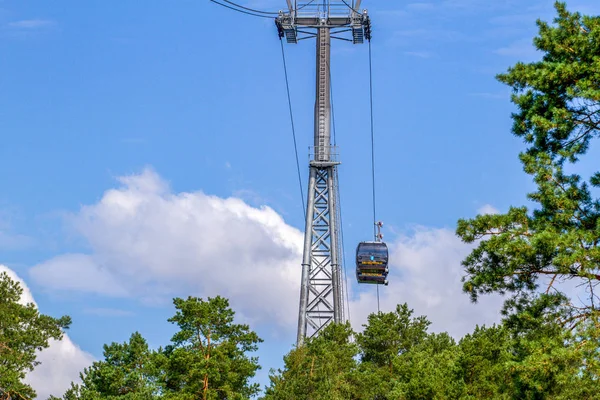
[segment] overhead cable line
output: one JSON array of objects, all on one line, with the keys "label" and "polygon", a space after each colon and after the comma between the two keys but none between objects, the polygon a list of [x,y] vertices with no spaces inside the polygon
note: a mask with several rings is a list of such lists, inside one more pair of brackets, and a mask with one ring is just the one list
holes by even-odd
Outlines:
[{"label": "overhead cable line", "polygon": [[305,4],[300,7],[296,8],[295,11],[301,10],[302,9],[310,5],[316,1],[317,0],[311,0],[311,1]]},{"label": "overhead cable line", "polygon": [[[228,4],[224,4],[218,1],[214,0],[208,0],[214,3],[233,10],[239,12],[249,15],[258,17],[267,18],[275,18],[275,16],[279,15],[279,12],[266,11],[258,10],[244,6],[229,0],[220,0]],[[294,10],[296,12],[310,5],[317,0],[311,0],[311,1]]]},{"label": "overhead cable line", "polygon": [[280,13],[276,12],[271,12],[258,10],[246,7],[228,0],[220,0],[225,2],[241,9],[247,10],[252,12],[264,14],[278,15]]},{"label": "overhead cable line", "polygon": [[252,16],[265,18],[274,19],[274,17],[270,16],[253,13],[248,11],[221,3],[215,0],[208,0],[214,3],[222,6],[235,11]]},{"label": "overhead cable line", "polygon": [[372,67],[372,60],[371,43],[369,39],[369,77],[370,99],[370,120],[371,142],[371,158],[372,180],[372,191],[373,213],[374,235],[376,241],[377,239],[377,233],[376,204],[376,197],[375,174],[375,158],[374,135],[374,123],[373,100],[373,90]]},{"label": "overhead cable line", "polygon": [[[378,236],[377,227],[378,223],[376,217],[376,196],[375,173],[375,154],[374,131],[374,122],[373,99],[373,84],[371,40],[369,36],[368,44],[369,60],[369,75],[370,107],[370,120],[371,142],[371,158],[372,180],[372,190],[373,212],[373,227],[375,240],[378,241]],[[377,289],[377,302],[378,314],[380,311],[380,306],[379,285],[376,285]]]},{"label": "overhead cable line", "polygon": [[355,9],[349,4],[344,0],[341,0],[348,8],[355,12],[360,14],[360,12]]},{"label": "overhead cable line", "polygon": [[305,221],[306,219],[306,209],[304,201],[304,197],[302,183],[299,161],[295,128],[292,109],[292,105],[290,93],[289,82],[284,47],[283,42],[280,37],[280,42],[281,46],[282,56],[284,71],[286,86],[290,118],[294,147],[297,168],[297,172],[303,211]]}]

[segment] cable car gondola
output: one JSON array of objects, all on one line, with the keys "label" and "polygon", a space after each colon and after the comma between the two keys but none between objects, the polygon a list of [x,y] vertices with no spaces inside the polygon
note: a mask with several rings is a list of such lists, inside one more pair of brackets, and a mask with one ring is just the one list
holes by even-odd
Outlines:
[{"label": "cable car gondola", "polygon": [[387,245],[383,242],[379,241],[373,241],[369,242],[360,242],[356,251],[356,274],[358,283],[379,284],[388,285],[387,277],[389,272],[388,263],[389,258]]}]

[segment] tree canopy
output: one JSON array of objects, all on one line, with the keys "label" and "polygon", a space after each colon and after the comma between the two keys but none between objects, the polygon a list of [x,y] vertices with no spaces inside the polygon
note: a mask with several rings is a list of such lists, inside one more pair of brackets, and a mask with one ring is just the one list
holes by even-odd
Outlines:
[{"label": "tree canopy", "polygon": [[[598,317],[598,296],[595,289],[600,282],[600,200],[597,196],[600,185],[600,171],[593,171],[586,177],[577,172],[576,163],[585,155],[591,144],[600,133],[600,18],[568,11],[564,3],[558,1],[555,5],[557,14],[553,25],[538,20],[539,32],[533,43],[543,56],[540,61],[529,63],[518,63],[503,74],[498,75],[498,79],[513,89],[512,100],[518,108],[513,115],[513,133],[524,140],[528,148],[519,155],[525,172],[533,177],[537,190],[527,196],[536,206],[531,212],[526,206],[511,207],[507,213],[495,215],[481,215],[469,220],[458,220],[457,234],[467,243],[477,242],[479,246],[464,260],[465,272],[464,289],[475,301],[480,295],[493,292],[513,294],[510,303],[538,292],[561,298],[564,306],[563,323],[572,327],[582,321]],[[584,297],[580,303],[571,293],[576,285]]]},{"label": "tree canopy", "polygon": [[271,372],[270,383],[265,392],[264,400],[313,399],[376,399],[381,400],[470,399],[587,399],[596,397],[598,377],[583,362],[586,352],[598,352],[598,347],[573,346],[570,335],[556,323],[539,318],[531,319],[532,310],[505,318],[501,324],[488,327],[480,326],[457,342],[446,333],[428,332],[429,322],[424,316],[411,318],[413,311],[404,304],[398,306],[394,312],[371,314],[362,334],[353,332],[348,324],[327,326],[318,337],[308,340],[302,347],[294,349],[284,357],[284,369]]},{"label": "tree canopy", "polygon": [[77,385],[73,384],[64,396],[64,400],[72,400],[79,399],[86,400],[123,398],[133,400],[140,399],[153,399],[158,398],[160,389],[158,381],[160,375],[155,361],[156,353],[150,350],[146,341],[139,332],[134,332],[127,343],[114,343],[104,346],[104,360],[95,362],[80,374],[82,383]]},{"label": "tree canopy", "polygon": [[114,343],[104,346],[104,360],[98,361],[81,373],[82,384],[75,384],[63,395],[64,400],[89,400],[104,399],[145,400],[158,398],[184,400],[191,399],[215,400],[228,399],[248,399],[259,392],[258,385],[249,381],[260,367],[257,358],[247,354],[256,350],[262,340],[246,325],[234,323],[235,312],[229,307],[228,300],[219,296],[205,300],[195,297],[173,299],[176,313],[169,321],[177,325],[179,329],[173,336],[170,344],[163,348],[151,350],[143,336],[136,331],[125,344]]},{"label": "tree canopy", "polygon": [[249,398],[260,391],[258,385],[249,381],[260,367],[256,357],[248,357],[247,353],[257,350],[257,344],[263,341],[246,325],[233,323],[235,313],[229,306],[228,300],[218,296],[207,301],[193,297],[186,299],[177,298],[173,301],[178,312],[168,321],[178,325],[179,331],[172,337],[172,343],[162,353],[164,375],[162,379],[165,393],[174,394],[177,399],[194,399],[200,397],[204,400],[209,399],[242,399]]},{"label": "tree canopy", "polygon": [[35,397],[35,392],[32,387],[24,382],[26,373],[33,370],[40,362],[36,360],[36,352],[48,347],[50,339],[60,340],[63,335],[63,330],[68,328],[71,322],[69,317],[54,318],[40,313],[34,303],[23,304],[21,300],[23,289],[19,283],[11,279],[6,272],[1,272],[0,277],[0,398],[5,397],[16,399],[20,398],[26,399]]}]

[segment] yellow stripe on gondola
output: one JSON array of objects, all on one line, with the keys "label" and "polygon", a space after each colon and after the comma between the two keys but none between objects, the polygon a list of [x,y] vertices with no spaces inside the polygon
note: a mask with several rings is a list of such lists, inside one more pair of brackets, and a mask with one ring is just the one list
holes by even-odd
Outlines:
[{"label": "yellow stripe on gondola", "polygon": [[379,273],[360,273],[361,278],[363,276],[382,277],[383,275]]},{"label": "yellow stripe on gondola", "polygon": [[360,264],[369,265],[381,265],[384,263],[380,261],[361,261]]}]

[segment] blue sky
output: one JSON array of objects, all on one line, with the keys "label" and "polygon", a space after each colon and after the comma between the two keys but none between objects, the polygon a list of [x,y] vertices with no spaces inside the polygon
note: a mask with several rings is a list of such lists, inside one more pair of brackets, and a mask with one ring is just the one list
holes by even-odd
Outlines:
[{"label": "blue sky", "polygon": [[[174,329],[165,321],[173,312],[169,299],[175,296],[224,294],[232,299],[232,305],[266,340],[259,353],[263,367],[258,380],[265,385],[269,368],[276,367],[294,342],[302,217],[279,40],[273,22],[236,13],[204,0],[106,2],[93,0],[52,2],[4,0],[0,2],[0,231],[0,261],[24,280],[43,313],[73,316],[69,337],[80,364],[71,361],[62,349],[64,364],[80,366],[101,355],[103,343],[126,340],[135,329],[156,346],[167,343]],[[460,291],[460,261],[469,249],[452,236],[457,219],[525,203],[525,195],[532,187],[516,158],[523,145],[511,135],[509,90],[493,78],[518,60],[531,61],[540,57],[531,46],[536,18],[553,18],[552,0],[443,0],[416,3],[385,0],[364,1],[373,23],[373,64],[378,214],[396,259],[389,286],[381,296],[384,309],[405,301],[432,319],[433,327],[459,336],[477,324],[497,320],[498,298],[474,307]],[[371,237],[371,220],[368,46],[335,42],[332,51],[332,80],[338,144],[341,154],[340,178],[346,251],[350,256],[357,242]],[[304,188],[307,175],[307,149],[313,139],[314,43],[308,41],[285,46]],[[375,307],[372,289],[351,285],[351,316],[356,328]],[[569,9],[600,13],[596,0],[568,1]],[[243,3],[271,11],[284,7],[285,0],[259,0]],[[201,258],[216,264],[223,252],[229,254],[222,264],[206,270]],[[63,381],[77,375],[65,366]],[[441,303],[457,304],[449,310],[440,308]],[[46,384],[37,382],[41,394]]]}]

